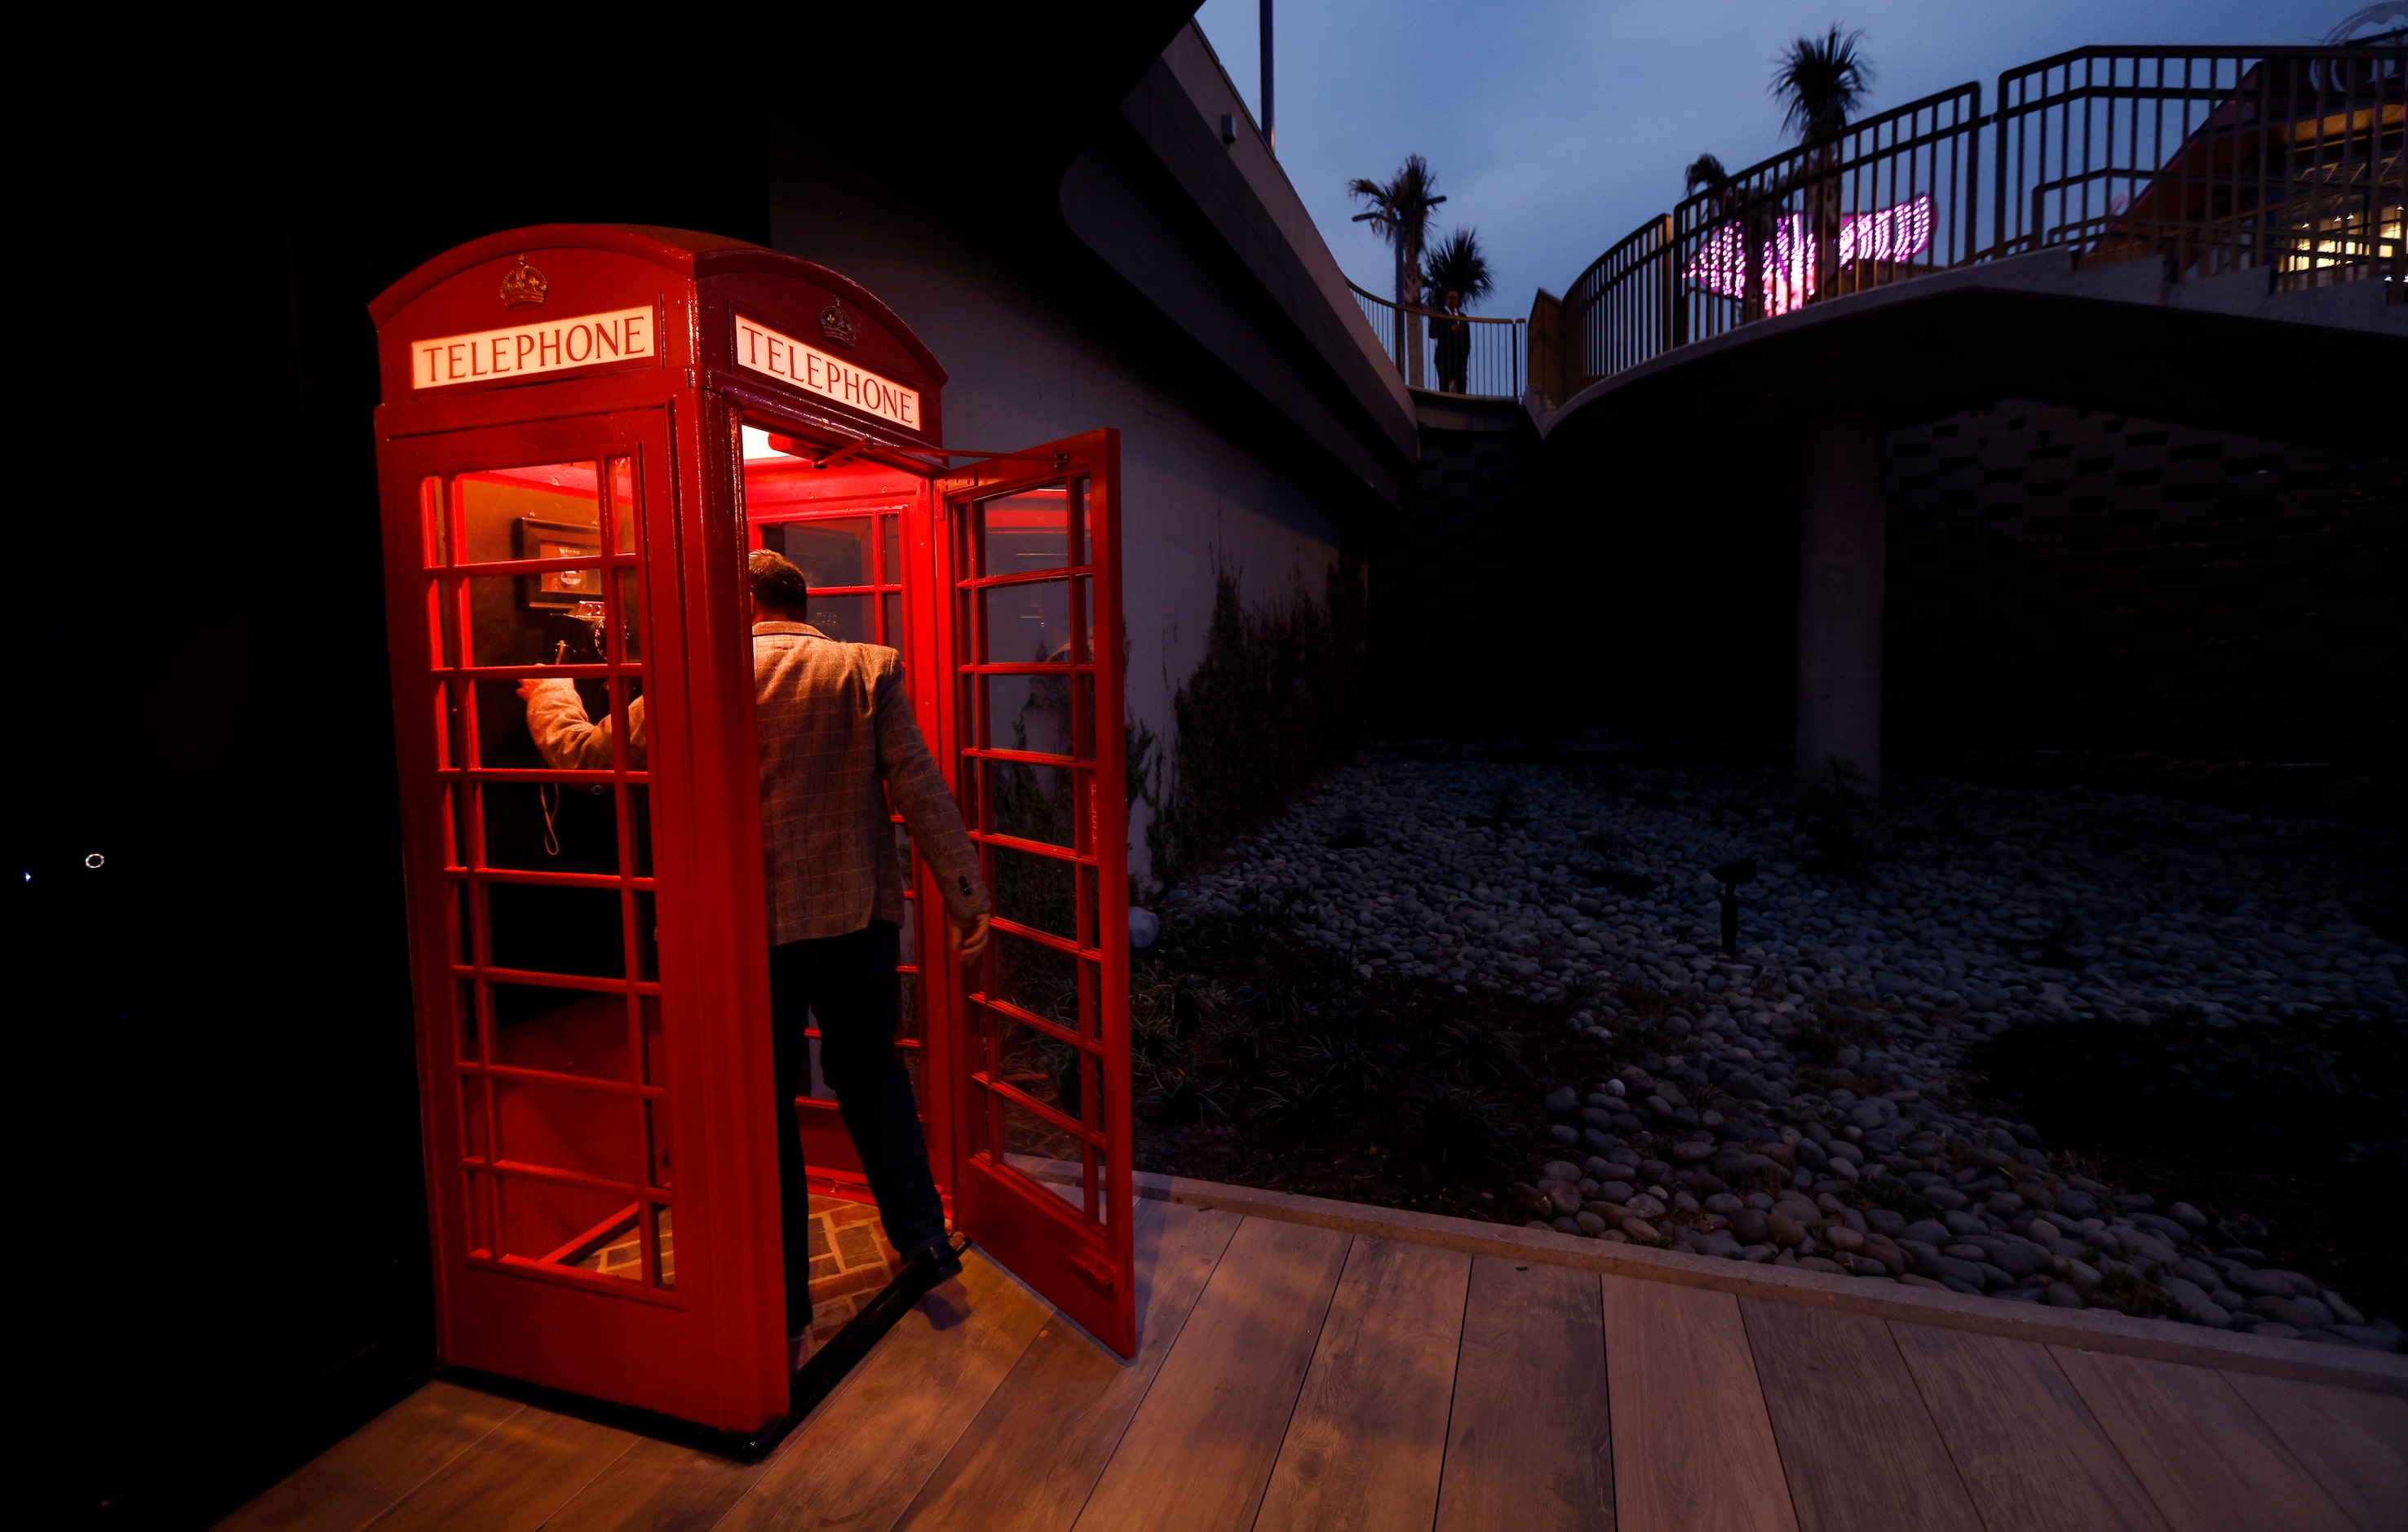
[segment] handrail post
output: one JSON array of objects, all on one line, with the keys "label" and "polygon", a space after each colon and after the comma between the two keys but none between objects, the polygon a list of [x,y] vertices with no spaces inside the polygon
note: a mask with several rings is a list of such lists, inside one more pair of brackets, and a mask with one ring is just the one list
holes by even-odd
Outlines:
[{"label": "handrail post", "polygon": [[1685,343],[1684,311],[1680,300],[1680,283],[1675,216],[1669,212],[1661,216],[1658,224],[1661,317],[1659,329],[1662,351],[1668,351]]}]

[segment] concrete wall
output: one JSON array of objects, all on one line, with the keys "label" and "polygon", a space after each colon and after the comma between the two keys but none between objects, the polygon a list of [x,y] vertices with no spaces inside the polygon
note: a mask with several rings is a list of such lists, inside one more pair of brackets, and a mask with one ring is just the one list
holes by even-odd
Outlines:
[{"label": "concrete wall", "polygon": [[[933,350],[949,375],[944,399],[947,441],[975,449],[1008,450],[1108,425],[1122,430],[1128,715],[1170,737],[1172,692],[1201,658],[1218,566],[1235,567],[1250,607],[1319,594],[1361,508],[1343,506],[1294,465],[1198,403],[1189,380],[1167,375],[1110,333],[1100,333],[964,237],[805,136],[772,134],[772,241],[777,248],[826,265],[860,281],[893,308]],[[1144,804],[1132,805],[1132,868],[1144,870]]]}]

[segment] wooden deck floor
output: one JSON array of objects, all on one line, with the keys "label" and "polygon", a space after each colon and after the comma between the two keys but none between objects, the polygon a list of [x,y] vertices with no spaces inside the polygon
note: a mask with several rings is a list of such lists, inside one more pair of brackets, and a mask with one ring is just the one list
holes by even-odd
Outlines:
[{"label": "wooden deck floor", "polygon": [[221,1524],[235,1532],[511,1532],[515,1529],[764,1532],[767,1529],[1426,1528],[1519,1532],[1562,1527],[1742,1532],[2283,1529],[2408,1528],[2408,1402],[2393,1380],[2360,1388],[1835,1310],[1828,1307],[1148,1200],[1139,1205],[1143,1351],[1125,1366],[984,1260],[929,1297],[766,1463],[745,1467],[442,1382],[430,1384]]}]

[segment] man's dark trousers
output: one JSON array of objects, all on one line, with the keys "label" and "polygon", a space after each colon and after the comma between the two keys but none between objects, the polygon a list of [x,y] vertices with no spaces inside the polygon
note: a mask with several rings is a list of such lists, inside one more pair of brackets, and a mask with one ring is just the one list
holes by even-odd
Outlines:
[{"label": "man's dark trousers", "polygon": [[892,922],[873,922],[862,930],[834,938],[804,939],[770,947],[769,967],[782,1234],[790,1333],[800,1329],[809,1312],[809,1187],[794,1100],[809,1088],[809,1020],[815,1013],[822,1035],[819,1063],[863,1166],[889,1241],[904,1255],[946,1238],[941,1200],[935,1186],[908,1073],[894,1047],[898,1019],[897,926]]}]

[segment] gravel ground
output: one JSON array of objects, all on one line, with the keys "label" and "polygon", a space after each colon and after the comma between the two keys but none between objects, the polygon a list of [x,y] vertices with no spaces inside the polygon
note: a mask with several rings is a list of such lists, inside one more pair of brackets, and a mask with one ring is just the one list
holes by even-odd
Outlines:
[{"label": "gravel ground", "polygon": [[[1987,1114],[1956,1088],[1972,1048],[2022,1024],[2189,1018],[2209,1029],[2279,1028],[2333,1015],[2408,1020],[2401,949],[2352,921],[2365,850],[2348,828],[2123,795],[1991,788],[1928,780],[1893,786],[1871,862],[1845,869],[1808,841],[1781,771],[1725,766],[1641,769],[1600,763],[1528,764],[1394,752],[1340,772],[1276,824],[1160,901],[1167,912],[1253,913],[1350,952],[1362,973],[1555,1003],[1617,1063],[1605,1079],[1534,1082],[1554,1120],[1552,1152],[1508,1188],[1534,1223],[1577,1234],[2058,1306],[2110,1308],[2266,1334],[2397,1350],[2399,1326],[2363,1314],[2314,1275],[2276,1268],[2249,1242],[2264,1226],[2108,1186],[2049,1153],[2030,1125]],[[1752,857],[1736,952],[1722,952],[1713,866]]]}]

